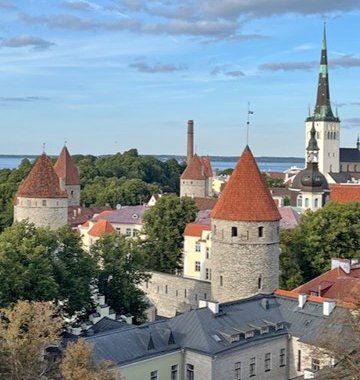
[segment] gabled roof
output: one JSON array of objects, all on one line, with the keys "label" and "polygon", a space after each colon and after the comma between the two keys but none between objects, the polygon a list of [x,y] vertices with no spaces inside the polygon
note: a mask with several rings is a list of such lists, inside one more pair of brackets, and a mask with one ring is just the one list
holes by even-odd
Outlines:
[{"label": "gabled roof", "polygon": [[99,219],[96,223],[88,232],[89,235],[96,237],[100,237],[101,235],[106,233],[107,234],[116,233],[115,229],[114,228],[107,220],[103,219]]},{"label": "gabled roof", "polygon": [[124,206],[116,210],[108,212],[103,212],[95,217],[94,219],[103,219],[107,220],[111,223],[124,224],[134,224],[138,225],[143,223],[142,219],[144,214],[150,208],[146,205],[137,205],[133,206]]},{"label": "gabled roof", "polygon": [[203,224],[192,222],[194,223],[188,223],[183,234],[185,236],[201,237],[203,231],[211,231],[211,227],[210,223],[208,224]]},{"label": "gabled roof", "polygon": [[360,184],[353,184],[349,183],[351,184],[336,184],[330,185],[330,199],[332,202],[345,203],[353,202],[355,201],[360,202]]},{"label": "gabled roof", "polygon": [[281,217],[280,223],[280,227],[284,229],[290,229],[295,228],[298,224],[300,220],[300,216],[293,208],[289,206],[284,206],[286,207],[279,207],[278,209],[280,213]]},{"label": "gabled roof", "polygon": [[66,146],[64,146],[54,166],[55,171],[59,178],[65,178],[65,185],[80,185],[80,180],[77,169],[73,162]]},{"label": "gabled roof", "polygon": [[28,175],[18,188],[16,195],[17,197],[38,198],[67,198],[66,192],[60,189],[60,182],[51,162],[47,155],[44,152],[36,161],[34,166]]},{"label": "gabled roof", "polygon": [[248,146],[246,146],[226,186],[221,194],[211,215],[212,218],[216,219],[240,221],[273,221],[280,220],[281,217],[268,188],[264,182],[254,158]]},{"label": "gabled roof", "polygon": [[218,199],[219,198],[203,197],[194,197],[194,201],[196,206],[198,210],[202,211],[207,210],[212,210],[215,206]]},{"label": "gabled roof", "polygon": [[202,180],[206,179],[205,170],[204,166],[201,159],[199,158],[197,154],[195,154],[191,159],[185,170],[181,175],[181,179],[185,179]]}]

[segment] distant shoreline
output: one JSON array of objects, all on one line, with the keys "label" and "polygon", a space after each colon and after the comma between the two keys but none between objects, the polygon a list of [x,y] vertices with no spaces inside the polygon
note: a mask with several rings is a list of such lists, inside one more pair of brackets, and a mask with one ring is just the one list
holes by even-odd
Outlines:
[{"label": "distant shoreline", "polygon": [[[304,163],[304,158],[298,157],[277,157],[265,156],[255,157],[257,162],[278,162],[280,163],[285,162],[300,163]],[[210,156],[210,160],[214,162],[236,162],[240,158],[237,156]],[[145,156],[152,156],[162,161],[173,158],[177,159],[179,161],[183,161],[187,157],[179,155],[142,155]],[[37,155],[6,155],[0,154],[0,158],[20,159],[24,158],[33,159],[37,158]],[[58,157],[56,156],[50,156],[51,157]],[[107,155],[102,155],[105,156]]]}]

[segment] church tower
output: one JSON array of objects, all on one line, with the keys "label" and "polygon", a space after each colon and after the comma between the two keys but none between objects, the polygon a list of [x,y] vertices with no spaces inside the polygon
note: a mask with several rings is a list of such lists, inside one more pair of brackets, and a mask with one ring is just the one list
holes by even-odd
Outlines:
[{"label": "church tower", "polygon": [[16,193],[14,212],[14,221],[17,222],[27,219],[30,223],[34,223],[36,227],[49,227],[52,229],[57,229],[68,223],[68,197],[65,191],[61,190],[59,178],[56,173],[51,162],[44,152],[37,160],[29,174],[20,185]]},{"label": "church tower", "polygon": [[308,143],[306,156],[307,164],[306,168],[301,171],[296,175],[290,188],[290,190],[298,192],[297,199],[297,207],[304,211],[308,209],[315,211],[325,205],[329,200],[329,188],[328,183],[324,175],[319,171],[318,164],[318,158],[319,148],[317,143],[315,126],[315,121],[313,121],[311,130],[310,131],[310,139]]},{"label": "church tower", "polygon": [[[340,121],[338,117],[334,115],[331,107],[328,70],[327,53],[326,30],[324,26],[320,65],[320,70],[318,82],[317,97],[313,116],[309,116],[306,120],[305,127],[305,150],[308,145],[311,135],[311,129],[315,121],[316,138],[317,138],[319,149],[318,164],[320,172],[327,177],[329,172],[338,173],[340,169]],[[305,151],[305,157],[308,153]]]},{"label": "church tower", "polygon": [[79,176],[78,171],[72,160],[68,150],[66,146],[64,146],[54,166],[55,171],[59,178],[62,189],[66,191],[68,195],[69,206],[80,206],[80,180]]},{"label": "church tower", "polygon": [[236,166],[211,215],[212,232],[211,236],[212,250],[212,299],[219,302],[226,302],[248,297],[259,293],[268,294],[272,293],[274,289],[278,287],[279,267],[279,221],[281,217],[268,189],[264,183],[260,172],[250,149],[247,145]]}]

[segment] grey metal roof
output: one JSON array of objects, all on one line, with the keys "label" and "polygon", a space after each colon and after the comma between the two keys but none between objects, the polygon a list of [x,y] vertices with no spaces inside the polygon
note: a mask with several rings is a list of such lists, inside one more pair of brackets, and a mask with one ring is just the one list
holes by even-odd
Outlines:
[{"label": "grey metal roof", "polygon": [[111,223],[128,224],[142,224],[142,218],[144,214],[149,208],[148,206],[144,205],[137,205],[133,206],[124,206],[117,210],[112,211],[108,213],[101,215],[94,219],[105,219]]},{"label": "grey metal roof", "polygon": [[[96,358],[110,360],[118,364],[124,364],[155,356],[183,348],[198,351],[208,355],[217,355],[227,351],[258,344],[266,340],[276,339],[290,333],[304,342],[312,341],[325,331],[325,326],[335,329],[339,328],[340,321],[346,313],[346,309],[336,308],[329,317],[323,316],[322,304],[307,301],[303,309],[299,309],[297,300],[275,295],[267,296],[258,295],[245,300],[220,305],[220,312],[215,314],[207,308],[196,309],[166,320],[157,321],[143,325],[120,329],[85,338],[89,342],[94,345],[94,354]],[[253,337],[246,338],[241,332],[239,341],[232,342],[224,338],[221,332],[228,333],[234,330],[240,331],[247,331],[252,330],[251,325],[262,326],[269,326],[269,332],[261,334],[256,330]],[[268,308],[263,308],[261,301],[265,296],[268,301]],[[283,329],[276,329],[272,324],[283,323]],[[173,334],[174,344],[169,344],[170,332]],[[150,336],[154,347],[149,349]]]},{"label": "grey metal roof", "polygon": [[360,163],[360,151],[356,148],[340,148],[340,162],[349,162]]},{"label": "grey metal roof", "polygon": [[128,328],[129,326],[130,325],[125,322],[117,320],[113,320],[107,317],[104,317],[99,321],[87,330],[86,331],[84,335],[88,336],[111,330],[123,328]]},{"label": "grey metal roof", "polygon": [[337,183],[346,183],[346,182],[351,180],[351,174],[347,172],[333,173],[332,172],[328,174],[333,178],[333,180]]}]

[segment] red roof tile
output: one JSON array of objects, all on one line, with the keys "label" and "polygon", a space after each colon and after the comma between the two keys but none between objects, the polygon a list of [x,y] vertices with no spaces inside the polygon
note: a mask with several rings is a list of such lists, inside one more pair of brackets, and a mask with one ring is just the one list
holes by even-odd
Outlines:
[{"label": "red roof tile", "polygon": [[360,201],[360,185],[358,184],[333,184],[331,185],[330,186],[330,199],[332,202],[345,203],[356,201]]},{"label": "red roof tile", "polygon": [[192,223],[188,223],[183,234],[184,236],[188,236],[201,237],[203,231],[210,231],[211,229],[211,225],[207,224]]},{"label": "red roof tile", "polygon": [[108,221],[104,219],[101,219],[96,222],[96,223],[88,232],[88,234],[92,236],[99,237],[103,234],[107,234],[116,233],[116,232],[113,226]]},{"label": "red roof tile", "polygon": [[202,162],[204,167],[204,172],[206,177],[209,178],[213,176],[211,164],[210,157],[208,156],[202,158]]},{"label": "red roof tile", "polygon": [[194,197],[194,201],[196,206],[199,211],[210,210],[211,210],[215,207],[216,203],[218,200],[218,198],[204,197]]},{"label": "red roof tile", "polygon": [[181,175],[181,179],[187,179],[202,180],[206,179],[204,167],[199,157],[198,157],[196,153],[191,159],[185,170]]},{"label": "red roof tile", "polygon": [[65,178],[65,185],[80,185],[80,180],[77,169],[73,162],[66,146],[64,146],[54,166],[54,168],[59,178]]},{"label": "red roof tile", "polygon": [[67,194],[60,189],[60,185],[59,178],[56,173],[51,162],[46,154],[44,153],[38,157],[34,166],[27,177],[25,179],[20,185],[16,194],[17,197],[37,198],[67,198]]},{"label": "red roof tile", "polygon": [[227,184],[220,196],[212,213],[211,217],[216,219],[244,221],[276,221],[281,219],[279,212],[272,198],[269,190],[263,180],[254,158],[248,146],[247,146],[239,159],[235,168],[231,175]]},{"label": "red roof tile", "polygon": [[349,274],[339,267],[328,271],[291,291],[297,294],[302,293],[309,294],[317,289],[317,291],[321,290],[321,295],[328,298],[337,300],[340,305],[355,307],[358,302],[358,296],[360,288],[360,268],[359,264],[356,264],[351,267]]}]

